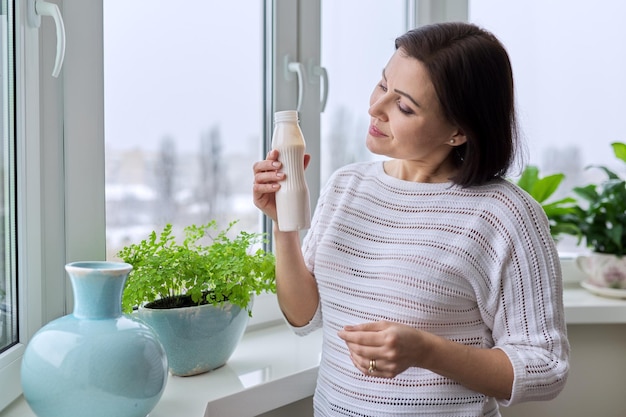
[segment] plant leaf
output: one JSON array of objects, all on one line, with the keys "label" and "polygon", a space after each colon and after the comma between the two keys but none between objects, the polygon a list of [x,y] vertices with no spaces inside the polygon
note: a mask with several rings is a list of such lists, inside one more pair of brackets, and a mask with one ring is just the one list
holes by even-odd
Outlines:
[{"label": "plant leaf", "polygon": [[617,142],[610,144],[613,148],[614,153],[617,158],[625,162],[626,162],[626,144],[624,143]]},{"label": "plant leaf", "polygon": [[559,186],[565,177],[564,174],[553,174],[540,179],[536,181],[533,187],[531,195],[540,203],[542,203],[548,199],[556,190]]},{"label": "plant leaf", "polygon": [[525,167],[520,178],[517,183],[518,186],[527,192],[534,198],[533,191],[534,186],[538,179],[538,175],[539,171],[537,167],[532,165],[529,165]]}]

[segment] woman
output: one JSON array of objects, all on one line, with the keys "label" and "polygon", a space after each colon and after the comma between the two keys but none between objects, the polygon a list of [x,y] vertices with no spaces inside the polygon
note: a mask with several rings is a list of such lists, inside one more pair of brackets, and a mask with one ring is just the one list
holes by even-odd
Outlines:
[{"label": "woman", "polygon": [[[512,73],[508,56],[500,42],[491,34],[471,24],[447,23],[414,29],[396,39],[396,48],[370,98],[371,122],[365,143],[371,152],[389,157],[386,161],[358,163],[341,168],[332,177],[319,198],[312,225],[300,249],[299,233],[275,231],[278,302],[289,324],[302,336],[319,327],[324,328],[323,350],[314,402],[315,416],[500,416],[498,405],[506,406],[523,401],[552,399],[561,391],[567,378],[569,349],[563,312],[560,264],[543,210],[532,198],[503,177],[514,160],[516,133]],[[274,150],[254,166],[254,202],[264,213],[276,221],[274,194],[284,178]]]}]

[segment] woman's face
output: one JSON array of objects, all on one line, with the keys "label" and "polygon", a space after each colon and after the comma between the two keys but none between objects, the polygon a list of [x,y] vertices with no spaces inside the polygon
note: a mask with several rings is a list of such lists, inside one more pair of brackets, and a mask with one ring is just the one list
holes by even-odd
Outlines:
[{"label": "woman's face", "polygon": [[443,116],[441,107],[433,85],[423,64],[418,59],[407,57],[400,48],[394,54],[383,71],[382,79],[371,94],[369,111],[371,122],[366,141],[366,145],[371,152],[397,159],[413,161],[425,166],[439,166],[446,160],[454,145],[460,145],[466,141],[457,127],[448,122]]}]

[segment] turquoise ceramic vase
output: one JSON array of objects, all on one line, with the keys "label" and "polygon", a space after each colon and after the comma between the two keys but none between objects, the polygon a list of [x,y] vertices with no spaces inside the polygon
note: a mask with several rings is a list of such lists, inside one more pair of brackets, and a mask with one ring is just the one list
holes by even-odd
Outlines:
[{"label": "turquoise ceramic vase", "polygon": [[42,417],[62,416],[67,417],[145,417],[156,405],[164,391],[167,380],[167,361],[164,348],[151,328],[145,324],[122,314],[121,299],[124,283],[133,266],[125,263],[109,262],[75,262],[65,266],[72,284],[75,305],[73,313],[50,322],[36,333],[27,345],[23,358],[21,376],[24,397],[37,416]]}]

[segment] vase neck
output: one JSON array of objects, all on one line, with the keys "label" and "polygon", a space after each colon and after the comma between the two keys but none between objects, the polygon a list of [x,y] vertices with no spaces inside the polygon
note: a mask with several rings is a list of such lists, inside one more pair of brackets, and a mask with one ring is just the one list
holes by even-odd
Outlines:
[{"label": "vase neck", "polygon": [[76,318],[85,319],[103,319],[120,317],[122,315],[121,304],[122,291],[128,274],[132,268],[129,264],[113,262],[76,262],[65,266],[71,281],[74,295],[74,307],[73,314]]}]

